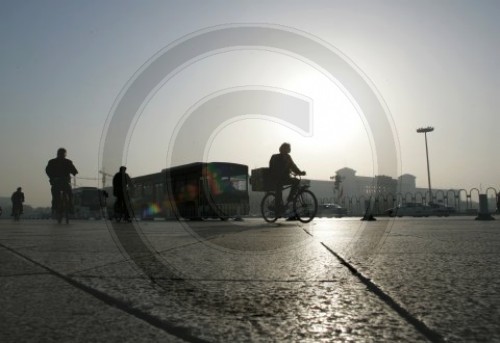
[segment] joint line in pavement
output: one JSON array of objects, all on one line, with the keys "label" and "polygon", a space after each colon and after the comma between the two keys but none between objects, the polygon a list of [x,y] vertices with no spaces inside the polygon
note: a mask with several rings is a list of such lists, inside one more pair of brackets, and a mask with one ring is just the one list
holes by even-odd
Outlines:
[{"label": "joint line in pavement", "polygon": [[125,302],[111,296],[103,292],[88,286],[54,270],[7,246],[0,243],[0,246],[21,258],[47,271],[48,273],[61,279],[73,286],[87,293],[108,305],[121,310],[145,322],[166,332],[167,333],[189,342],[202,342],[204,343],[209,341],[193,336],[188,329],[176,326],[145,312],[130,306]]},{"label": "joint line in pavement", "polygon": [[349,271],[355,276],[373,293],[381,300],[392,309],[401,317],[415,328],[419,332],[426,337],[429,341],[437,343],[445,342],[444,338],[437,332],[430,328],[423,322],[418,319],[407,310],[395,301],[391,296],[386,293],[369,279],[359,272],[357,269],[329,247],[325,243],[321,242],[322,245],[333,255],[339,260],[341,264],[348,268]]}]

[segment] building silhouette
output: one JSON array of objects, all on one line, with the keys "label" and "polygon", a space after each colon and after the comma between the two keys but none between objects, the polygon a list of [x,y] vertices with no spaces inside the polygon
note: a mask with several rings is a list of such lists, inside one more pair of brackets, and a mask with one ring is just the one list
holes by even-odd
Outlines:
[{"label": "building silhouette", "polygon": [[[410,197],[415,198],[419,196],[421,202],[429,201],[428,188],[416,186],[416,176],[407,173],[403,174],[396,179],[385,175],[376,175],[372,177],[368,176],[358,176],[353,168],[344,167],[336,171],[336,175],[340,176],[341,182],[338,188],[337,194],[340,199],[343,196],[355,197],[378,196],[386,196],[391,195],[395,197],[399,196],[405,199],[404,201],[408,201]],[[458,194],[458,190],[450,189],[442,189],[436,188],[432,190],[434,202],[441,202],[437,194],[447,194],[450,190]],[[312,181],[313,184],[320,181]]]}]

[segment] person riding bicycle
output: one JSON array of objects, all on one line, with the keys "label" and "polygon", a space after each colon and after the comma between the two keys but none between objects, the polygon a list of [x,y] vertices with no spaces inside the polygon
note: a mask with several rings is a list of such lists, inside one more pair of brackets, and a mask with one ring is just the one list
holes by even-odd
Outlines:
[{"label": "person riding bicycle", "polygon": [[45,170],[49,178],[49,181],[51,185],[52,203],[52,213],[54,213],[58,205],[59,193],[62,191],[67,194],[70,206],[70,212],[73,212],[72,192],[70,183],[71,181],[71,175],[75,176],[78,172],[72,161],[66,158],[66,149],[60,147],[57,151],[57,157],[53,159],[49,160],[48,164]]},{"label": "person riding bicycle", "polygon": [[[290,176],[291,173],[298,175],[306,175],[305,171],[301,171],[293,161],[290,155],[291,149],[291,144],[284,142],[279,149],[279,154],[272,155],[269,164],[270,172],[273,184],[275,185],[276,201],[276,211],[281,215],[288,204],[293,201],[293,199],[298,189],[300,181],[296,178]],[[282,195],[283,187],[287,185],[292,185],[287,199],[287,203],[284,207]]]},{"label": "person riding bicycle", "polygon": [[122,215],[125,221],[131,221],[130,215],[127,208],[125,198],[128,194],[132,187],[132,183],[130,177],[126,172],[126,166],[121,166],[118,172],[114,175],[113,180],[113,194],[116,198],[114,209],[116,215]]}]

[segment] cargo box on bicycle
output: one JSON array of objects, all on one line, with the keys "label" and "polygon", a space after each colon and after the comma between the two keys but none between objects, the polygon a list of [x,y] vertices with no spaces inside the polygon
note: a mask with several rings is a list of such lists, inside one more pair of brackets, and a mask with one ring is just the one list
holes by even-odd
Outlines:
[{"label": "cargo box on bicycle", "polygon": [[251,170],[250,183],[253,191],[261,192],[265,192],[274,190],[274,188],[269,168],[259,168]]}]

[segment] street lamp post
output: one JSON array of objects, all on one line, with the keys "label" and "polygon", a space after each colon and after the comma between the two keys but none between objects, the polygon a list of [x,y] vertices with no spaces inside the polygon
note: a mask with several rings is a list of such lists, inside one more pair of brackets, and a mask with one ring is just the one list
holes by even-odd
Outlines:
[{"label": "street lamp post", "polygon": [[336,176],[331,176],[330,179],[334,181],[334,185],[333,190],[334,196],[337,192],[337,202],[340,202],[340,197],[338,192],[340,187],[340,183],[342,182],[342,177],[338,174],[334,175]]},{"label": "street lamp post", "polygon": [[432,203],[432,199],[431,182],[430,174],[429,159],[428,151],[427,134],[428,132],[432,132],[434,129],[435,128],[428,126],[430,127],[421,128],[417,129],[417,133],[424,133],[425,139],[426,154],[427,162],[428,182],[429,191],[430,203]]}]

